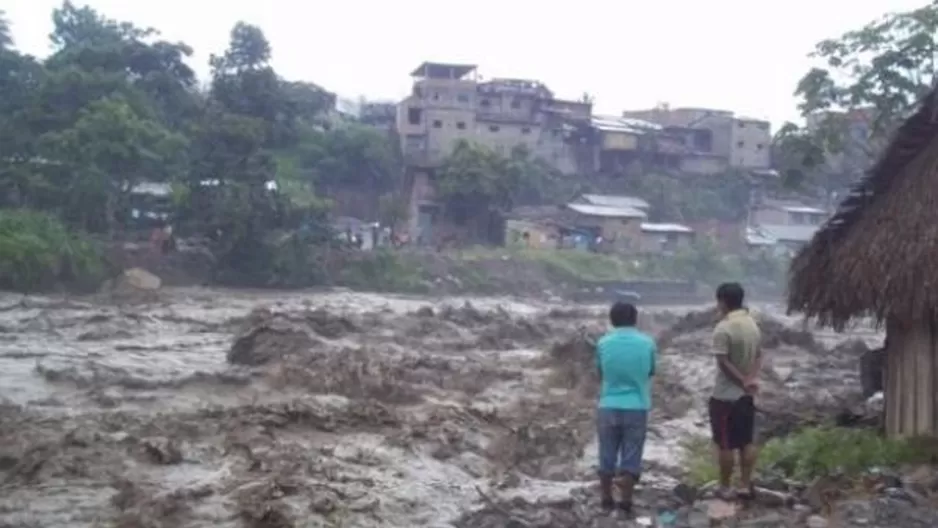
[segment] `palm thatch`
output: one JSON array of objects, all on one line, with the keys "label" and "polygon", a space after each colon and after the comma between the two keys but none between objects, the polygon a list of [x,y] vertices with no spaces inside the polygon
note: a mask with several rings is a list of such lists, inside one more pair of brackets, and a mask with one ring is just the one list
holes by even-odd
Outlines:
[{"label": "palm thatch", "polygon": [[843,201],[835,215],[816,233],[811,242],[797,254],[791,265],[788,304],[789,312],[801,312],[839,330],[853,317],[872,314],[879,322],[894,318],[904,322],[933,321],[938,313],[938,91],[933,91],[922,102],[916,113],[900,127],[883,156],[867,175]]}]

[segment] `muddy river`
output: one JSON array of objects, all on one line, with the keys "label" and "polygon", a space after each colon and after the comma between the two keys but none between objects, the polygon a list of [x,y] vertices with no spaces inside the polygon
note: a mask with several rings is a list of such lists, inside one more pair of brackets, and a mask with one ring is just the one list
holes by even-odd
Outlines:
[{"label": "muddy river", "polygon": [[[577,343],[603,329],[605,307],[536,304],[498,299],[421,299],[349,293],[265,293],[198,289],[165,290],[149,302],[116,304],[105,299],[0,296],[0,526],[120,527],[416,527],[483,526],[472,513],[495,501],[546,502],[569,499],[571,492],[594,485],[593,387],[588,380],[592,362]],[[705,328],[672,332],[661,352],[644,490],[669,489],[680,475],[680,447],[692,436],[705,434],[704,404],[713,374]],[[782,337],[774,346],[767,368],[766,412],[786,416],[802,402],[832,402],[856,382],[855,359],[818,354],[813,345]],[[671,306],[643,314],[643,327],[657,334],[666,331],[688,307]],[[867,331],[861,335],[874,343],[880,336]],[[776,314],[776,324],[798,326]],[[833,344],[834,336],[822,336],[825,347]]]}]

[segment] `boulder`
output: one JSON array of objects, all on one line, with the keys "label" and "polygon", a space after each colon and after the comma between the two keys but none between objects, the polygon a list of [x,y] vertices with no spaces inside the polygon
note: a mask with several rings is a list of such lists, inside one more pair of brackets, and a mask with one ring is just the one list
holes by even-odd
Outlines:
[{"label": "boulder", "polygon": [[141,268],[131,268],[126,270],[115,280],[114,285],[116,289],[129,289],[147,291],[153,291],[158,290],[161,286],[161,279],[157,276]]}]

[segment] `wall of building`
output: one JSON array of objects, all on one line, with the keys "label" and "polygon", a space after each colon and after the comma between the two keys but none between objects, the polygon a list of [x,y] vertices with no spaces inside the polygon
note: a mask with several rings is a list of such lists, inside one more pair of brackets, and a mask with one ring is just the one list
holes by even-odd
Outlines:
[{"label": "wall of building", "polygon": [[759,169],[771,167],[771,136],[770,125],[767,121],[736,118],[733,124],[730,156],[730,165],[735,167],[751,169]]},{"label": "wall of building", "polygon": [[600,217],[584,215],[576,215],[573,225],[579,228],[591,228],[598,229],[606,245],[622,251],[638,251],[641,245],[641,219]]},{"label": "wall of building", "polygon": [[757,208],[752,211],[752,222],[758,225],[785,225],[789,223],[789,217],[788,212],[781,208],[773,207],[760,207],[762,208]]},{"label": "wall of building", "polygon": [[694,238],[693,233],[675,232],[671,233],[651,232],[644,231],[641,233],[639,249],[642,253],[651,253],[670,252],[688,250],[692,245]]},{"label": "wall of building", "polygon": [[686,156],[681,158],[680,163],[680,170],[686,173],[704,175],[711,175],[725,172],[728,166],[728,162],[725,158],[717,156]]}]

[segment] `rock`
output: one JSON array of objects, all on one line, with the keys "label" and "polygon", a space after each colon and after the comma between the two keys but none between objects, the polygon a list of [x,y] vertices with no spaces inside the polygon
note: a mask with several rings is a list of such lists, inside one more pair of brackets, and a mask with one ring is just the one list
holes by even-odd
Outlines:
[{"label": "rock", "polygon": [[770,508],[780,508],[790,506],[794,501],[793,497],[787,493],[756,487],[756,502],[763,506]]},{"label": "rock", "polygon": [[693,504],[697,499],[699,492],[698,488],[682,483],[674,487],[673,494],[685,504]]},{"label": "rock", "polygon": [[114,284],[115,289],[133,289],[145,291],[151,291],[158,290],[161,286],[161,279],[157,276],[141,268],[130,268],[122,273],[117,279]]},{"label": "rock", "polygon": [[829,523],[828,524],[828,520],[821,516],[817,515],[812,515],[807,519],[806,524],[808,528],[827,528]]},{"label": "rock", "polygon": [[928,495],[932,493],[938,492],[938,471],[931,466],[919,466],[914,469],[903,476],[901,480],[903,487],[910,489],[921,495]]}]

